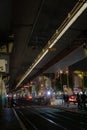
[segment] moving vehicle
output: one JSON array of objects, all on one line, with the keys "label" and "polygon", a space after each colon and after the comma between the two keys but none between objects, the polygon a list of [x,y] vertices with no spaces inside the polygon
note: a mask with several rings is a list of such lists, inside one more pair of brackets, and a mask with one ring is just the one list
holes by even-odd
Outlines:
[{"label": "moving vehicle", "polygon": [[69,98],[69,104],[71,102],[75,104],[76,102],[77,104],[77,96],[75,95],[70,95]]}]

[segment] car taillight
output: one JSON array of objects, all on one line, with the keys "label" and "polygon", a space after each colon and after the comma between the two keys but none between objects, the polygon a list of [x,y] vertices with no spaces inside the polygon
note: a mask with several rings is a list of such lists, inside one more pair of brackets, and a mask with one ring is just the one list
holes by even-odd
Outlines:
[{"label": "car taillight", "polygon": [[28,96],[28,99],[32,99],[32,96]]}]

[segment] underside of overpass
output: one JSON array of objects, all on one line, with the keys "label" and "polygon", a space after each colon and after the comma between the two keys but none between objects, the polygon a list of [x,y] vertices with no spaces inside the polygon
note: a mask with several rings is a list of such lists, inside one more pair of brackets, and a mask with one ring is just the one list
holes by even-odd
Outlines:
[{"label": "underside of overpass", "polygon": [[[0,22],[0,36],[1,40],[0,45],[0,55],[1,59],[5,59],[6,60],[8,64],[6,64],[6,72],[2,73],[2,76],[4,80],[6,77],[6,84],[9,89],[10,90],[14,90],[17,86],[17,88],[24,84],[31,81],[32,80],[38,75],[42,74],[43,73],[49,73],[54,72],[58,69],[60,69],[64,67],[74,65],[70,68],[75,69],[74,64],[80,68],[82,67],[75,62],[82,62],[79,64],[84,64],[86,69],[86,64],[83,62],[87,61],[82,59],[86,59],[86,55],[84,53],[83,55],[84,50],[83,48],[84,42],[87,46],[87,1],[85,0],[74,0],[70,1],[64,0],[63,2],[61,1],[55,0],[55,2],[52,0],[51,1],[41,0],[36,1],[32,0],[31,1],[13,0],[13,2],[10,0],[3,0],[5,1],[1,1],[1,11],[0,15],[2,18]],[[47,53],[41,60],[37,65],[35,65],[38,60],[39,62],[39,60],[46,51]],[[71,24],[72,19],[73,19],[76,18],[74,22]],[[82,13],[78,14],[79,13],[81,9]],[[69,26],[67,30],[66,27],[68,26]],[[54,46],[52,44],[55,42]],[[78,53],[75,52],[76,49]],[[66,29],[66,30],[64,33],[65,28]],[[78,51],[81,50],[80,52]],[[30,69],[33,68],[32,70]]]}]

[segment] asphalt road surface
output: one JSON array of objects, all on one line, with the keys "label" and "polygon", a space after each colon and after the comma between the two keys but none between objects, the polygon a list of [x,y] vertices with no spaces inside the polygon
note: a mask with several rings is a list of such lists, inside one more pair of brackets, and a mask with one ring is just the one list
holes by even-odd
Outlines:
[{"label": "asphalt road surface", "polygon": [[54,108],[46,106],[40,106],[32,105],[30,106],[25,106],[15,107],[14,109],[16,113],[24,125],[27,130],[87,130],[87,115],[68,111],[59,109],[58,108]]}]

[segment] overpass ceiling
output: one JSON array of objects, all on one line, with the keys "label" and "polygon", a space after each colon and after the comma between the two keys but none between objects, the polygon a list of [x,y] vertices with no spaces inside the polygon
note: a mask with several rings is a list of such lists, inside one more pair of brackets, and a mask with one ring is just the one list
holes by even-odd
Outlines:
[{"label": "overpass ceiling", "polygon": [[[87,73],[87,65],[86,67],[87,63],[87,58],[85,58],[76,63],[70,66],[70,70],[74,71],[78,70],[79,71],[86,71]],[[83,64],[82,65],[82,63],[83,63]]]},{"label": "overpass ceiling", "polygon": [[[10,64],[9,73],[6,74],[10,76],[10,89],[13,89],[24,74],[26,70],[30,67],[37,57],[38,55],[45,46],[52,36],[60,26],[68,15],[72,9],[73,9],[77,2],[82,2],[82,0],[75,0],[69,1],[65,0],[61,1],[57,0],[28,0],[1,0],[0,3],[0,17],[2,18],[0,21],[0,46],[1,48],[4,44],[8,47],[9,42],[13,42],[13,49],[11,53],[4,53],[10,56]],[[63,58],[63,57],[82,44],[85,38],[86,40],[87,36],[87,9],[77,20],[69,29],[63,36],[55,45],[56,51],[49,51],[48,53],[39,64],[35,68],[30,75],[26,78],[25,82],[26,82],[37,74],[42,73],[51,62],[51,61],[55,62],[52,65],[59,60]],[[53,61],[53,60],[55,56],[56,61]]]}]

